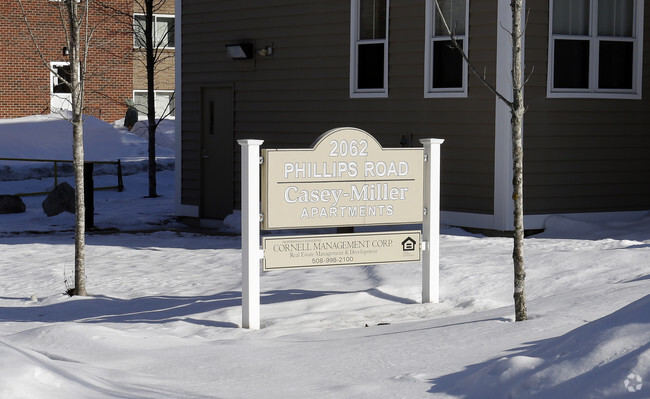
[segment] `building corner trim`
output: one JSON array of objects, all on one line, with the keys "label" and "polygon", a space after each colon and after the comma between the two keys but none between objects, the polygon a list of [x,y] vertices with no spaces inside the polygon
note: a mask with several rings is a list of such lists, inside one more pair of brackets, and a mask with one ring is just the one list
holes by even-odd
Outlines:
[{"label": "building corner trim", "polygon": [[[510,119],[510,108],[495,96],[495,142],[494,165],[494,192],[493,229],[502,231],[511,230],[514,223],[514,205],[511,197],[513,189],[512,182],[512,133]],[[497,91],[503,94],[507,99],[512,99],[511,69],[512,64],[511,40],[508,32],[512,25],[512,16],[509,0],[498,0],[497,28],[496,86]]]}]

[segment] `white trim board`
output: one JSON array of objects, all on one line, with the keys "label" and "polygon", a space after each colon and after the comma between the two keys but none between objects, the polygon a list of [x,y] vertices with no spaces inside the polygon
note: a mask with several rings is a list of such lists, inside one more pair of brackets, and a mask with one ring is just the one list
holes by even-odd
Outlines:
[{"label": "white trim board", "polygon": [[[491,228],[504,231],[511,229],[514,223],[514,205],[512,201],[512,194],[513,190],[512,181],[513,174],[512,167],[512,134],[510,118],[510,108],[495,96],[495,124],[494,183],[494,214]],[[498,4],[497,45],[497,55],[496,76],[496,89],[508,99],[512,99],[511,71],[512,63],[512,50],[511,39],[508,31],[512,25],[512,15],[509,0],[499,0]]]}]

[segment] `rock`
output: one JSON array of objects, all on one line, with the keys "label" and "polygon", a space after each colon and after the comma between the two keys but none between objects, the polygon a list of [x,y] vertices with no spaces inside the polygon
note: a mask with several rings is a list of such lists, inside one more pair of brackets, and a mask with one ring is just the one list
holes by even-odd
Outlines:
[{"label": "rock", "polygon": [[75,213],[75,191],[68,183],[64,182],[57,186],[54,190],[50,192],[43,202],[42,205],[43,209],[48,217],[57,215],[65,211],[72,213]]},{"label": "rock", "polygon": [[26,208],[25,204],[20,197],[13,195],[0,195],[0,214],[21,213],[25,212]]}]

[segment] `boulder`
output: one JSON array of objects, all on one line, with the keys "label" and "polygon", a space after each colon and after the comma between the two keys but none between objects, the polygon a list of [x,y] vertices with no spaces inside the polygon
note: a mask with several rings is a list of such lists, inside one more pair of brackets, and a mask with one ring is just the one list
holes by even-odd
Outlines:
[{"label": "boulder", "polygon": [[42,203],[43,210],[47,215],[48,217],[57,215],[65,211],[72,213],[75,213],[75,191],[68,183],[64,182],[55,187],[54,191],[51,191]]},{"label": "boulder", "polygon": [[0,214],[21,213],[25,212],[26,208],[25,204],[20,197],[13,195],[0,195]]}]

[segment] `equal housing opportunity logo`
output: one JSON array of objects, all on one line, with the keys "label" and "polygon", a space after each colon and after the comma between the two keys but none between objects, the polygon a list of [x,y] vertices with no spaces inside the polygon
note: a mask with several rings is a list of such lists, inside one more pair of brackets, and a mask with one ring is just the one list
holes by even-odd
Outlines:
[{"label": "equal housing opportunity logo", "polygon": [[626,389],[630,392],[638,392],[642,389],[643,383],[642,377],[636,373],[632,372],[632,373],[628,374],[626,378],[623,383]]}]

